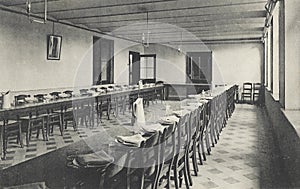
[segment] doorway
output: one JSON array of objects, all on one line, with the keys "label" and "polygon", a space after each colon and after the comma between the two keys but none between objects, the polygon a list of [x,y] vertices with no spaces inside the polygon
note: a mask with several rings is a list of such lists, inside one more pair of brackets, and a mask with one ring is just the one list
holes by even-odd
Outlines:
[{"label": "doorway", "polygon": [[155,83],[156,81],[156,55],[154,54],[149,54],[141,55],[139,52],[129,51],[129,85],[133,85],[138,84],[139,80],[143,80],[143,83]]},{"label": "doorway", "polygon": [[114,82],[114,41],[94,36],[93,39],[93,85],[108,84],[110,84]]}]

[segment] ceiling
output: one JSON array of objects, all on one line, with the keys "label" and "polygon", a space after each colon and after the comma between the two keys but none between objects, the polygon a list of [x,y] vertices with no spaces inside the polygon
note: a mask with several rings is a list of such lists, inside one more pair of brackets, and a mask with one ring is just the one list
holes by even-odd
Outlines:
[{"label": "ceiling", "polygon": [[[143,32],[147,38],[147,33],[151,42],[192,42],[200,40],[203,41],[232,41],[236,40],[243,41],[258,41],[262,38],[267,14],[265,7],[267,0],[48,0],[47,5],[47,12],[48,20],[67,24],[89,29],[96,31],[137,41],[141,41]],[[0,0],[0,9],[16,10],[26,14],[26,0]],[[36,15],[42,18],[44,14],[44,0],[31,0],[31,12]]]}]

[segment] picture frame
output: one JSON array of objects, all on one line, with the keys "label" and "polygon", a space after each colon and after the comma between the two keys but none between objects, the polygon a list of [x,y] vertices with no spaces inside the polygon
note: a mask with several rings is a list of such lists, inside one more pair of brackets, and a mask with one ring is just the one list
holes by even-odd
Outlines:
[{"label": "picture frame", "polygon": [[52,35],[47,35],[47,60],[60,60],[61,53],[62,37],[63,36],[55,35],[50,34]]}]

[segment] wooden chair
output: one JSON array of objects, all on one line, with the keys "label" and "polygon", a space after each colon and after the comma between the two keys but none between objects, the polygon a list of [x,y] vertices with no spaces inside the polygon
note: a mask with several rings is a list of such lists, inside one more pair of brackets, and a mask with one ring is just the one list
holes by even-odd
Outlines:
[{"label": "wooden chair", "polygon": [[124,115],[126,108],[126,102],[128,102],[128,96],[126,93],[125,95],[121,94],[119,95],[113,95],[111,98],[111,109],[114,113],[117,118],[119,114],[121,111]]},{"label": "wooden chair", "polygon": [[80,89],[79,91],[81,96],[89,96],[89,92],[88,94],[89,89]]},{"label": "wooden chair", "polygon": [[[102,120],[103,114],[103,112],[106,112],[107,118],[109,121],[110,117],[110,116],[112,105],[111,106],[112,101],[110,96],[106,96],[102,97],[98,97],[96,100],[96,108],[97,120],[98,122]],[[99,90],[105,91],[106,94],[108,92],[108,88],[103,86],[99,88],[101,89]]]},{"label": "wooden chair", "polygon": [[71,122],[74,130],[75,132],[78,129],[76,121],[74,114],[74,109],[73,107],[65,106],[64,106],[61,113],[62,115],[62,124],[64,125],[64,129],[67,129],[68,123],[69,122]]},{"label": "wooden chair", "polygon": [[4,123],[0,125],[0,128],[3,127],[3,134],[2,132],[3,140],[3,155],[2,159],[6,159],[7,150],[8,146],[8,141],[10,136],[17,136],[17,144],[21,144],[20,145],[23,149],[23,143],[21,135],[22,130],[21,129],[21,122],[19,121],[8,120],[4,120],[3,122]]},{"label": "wooden chair", "polygon": [[127,147],[123,148],[125,147],[122,144],[116,143],[115,144],[112,148],[112,150],[118,153],[122,153],[122,154],[114,163],[109,165],[106,170],[104,177],[104,181],[103,186],[102,188],[119,189],[129,189],[128,186],[127,181],[128,163],[134,156],[136,152],[136,148]]},{"label": "wooden chair", "polygon": [[[37,132],[36,138],[37,137],[38,139],[39,135],[41,129],[42,130],[43,140],[47,140],[47,129],[45,125],[45,120],[46,120],[48,115],[46,114],[41,113],[37,111],[33,112],[29,112],[25,114],[27,115],[22,115],[16,120],[20,120],[22,125],[22,128],[25,128],[26,132],[26,144],[28,147],[32,132],[32,131],[36,130]],[[15,96],[15,106],[25,105],[26,101],[25,99],[31,95],[22,94],[20,95]]]},{"label": "wooden chair", "polygon": [[26,104],[26,100],[24,100],[28,97],[30,97],[30,95],[26,94],[21,94],[14,97],[15,106],[18,106]]},{"label": "wooden chair", "polygon": [[[63,127],[61,113],[56,111],[52,109],[48,109],[43,113],[48,114],[46,121],[46,128],[47,132],[46,133],[47,136],[54,132],[53,131],[54,126],[58,126],[60,130],[61,135],[63,136],[63,131],[64,133]],[[37,94],[33,96],[37,99],[38,102],[44,102],[46,94]],[[54,92],[53,91],[52,96],[56,96],[54,97],[57,98],[59,94],[59,92]]]},{"label": "wooden chair", "polygon": [[[86,127],[88,127],[94,125],[94,121],[92,119],[93,116],[92,115],[93,104],[90,104],[90,102],[83,100],[75,100],[77,101],[73,101],[73,112],[74,118],[76,121],[76,129],[78,125],[83,125],[84,123]],[[89,89],[80,89],[79,91],[81,96],[90,96],[91,94],[92,93],[88,93]],[[71,115],[71,114],[72,113],[68,114]],[[73,125],[74,127],[74,124]]]},{"label": "wooden chair", "polygon": [[110,119],[111,105],[111,96],[100,96],[102,97],[97,97],[96,101],[96,106],[97,120],[99,119],[101,121],[103,116],[103,112],[106,112],[107,117],[108,121]]},{"label": "wooden chair", "polygon": [[206,157],[204,145],[204,137],[205,137],[204,133],[205,127],[208,123],[207,117],[206,116],[207,104],[204,104],[200,109],[198,113],[199,115],[199,131],[198,135],[196,139],[196,145],[195,143],[198,152],[198,156],[200,165],[204,164],[203,163],[203,161],[206,161]]},{"label": "wooden chair", "polygon": [[149,136],[146,141],[142,142],[140,147],[127,147],[125,146],[121,147],[118,145],[114,147],[114,151],[124,153],[118,160],[118,161],[108,167],[105,175],[104,184],[104,188],[130,189],[131,188],[156,188],[156,182],[159,169],[160,145],[158,145],[162,135],[157,132]]},{"label": "wooden chair", "polygon": [[243,89],[241,99],[244,104],[247,97],[248,98],[250,103],[252,102],[252,83],[248,82],[244,83],[243,84]]},{"label": "wooden chair", "polygon": [[[200,128],[199,117],[199,109],[195,109],[197,110],[192,111],[190,115],[189,128],[190,135],[191,137],[191,141],[188,148],[188,160],[187,160],[188,162],[190,157],[192,159],[192,163],[195,176],[199,175],[198,174],[197,157],[196,159],[197,150],[197,146],[199,135]],[[191,176],[189,173],[189,180],[191,184]]]},{"label": "wooden chair", "polygon": [[[74,116],[73,108],[72,107],[64,106],[63,108],[59,110],[55,110],[51,109],[50,112],[56,114],[54,118],[49,122],[53,122],[49,125],[53,125],[51,128],[51,133],[53,133],[53,127],[54,125],[58,125],[60,129],[61,135],[63,135],[64,130],[67,129],[68,122],[72,122],[74,130],[77,130],[77,127],[76,122]],[[51,92],[50,95],[54,97],[54,99],[58,99],[59,98],[59,94],[61,94],[61,92]],[[68,97],[72,97],[73,95],[73,91],[69,90],[66,90],[62,92],[70,96]],[[60,115],[60,119],[58,115],[58,113]]]},{"label": "wooden chair", "polygon": [[175,137],[176,126],[177,125],[173,124],[166,127],[166,128],[162,135],[160,142],[160,147],[161,145],[160,152],[160,166],[158,175],[156,183],[156,188],[170,188],[171,171],[174,159],[175,153],[176,142]]},{"label": "wooden chair", "polygon": [[51,134],[49,133],[53,134],[54,126],[58,126],[60,131],[61,136],[63,136],[64,132],[63,120],[62,119],[63,116],[60,110],[49,108],[51,109],[47,109],[47,115],[48,113],[47,121],[47,125],[48,133]]},{"label": "wooden chair", "polygon": [[36,98],[38,102],[44,102],[46,94],[37,94],[33,96],[35,97],[33,98]]},{"label": "wooden chair", "polygon": [[77,100],[73,101],[73,111],[77,126],[78,125],[84,125],[84,123],[86,127],[92,126],[93,120],[91,120],[92,118],[92,104],[87,100]]},{"label": "wooden chair", "polygon": [[175,155],[172,170],[173,168],[173,177],[176,189],[181,188],[183,179],[182,177],[184,177],[186,188],[189,188],[189,185],[193,183],[189,183],[188,176],[187,168],[188,164],[187,160],[188,152],[188,148],[190,140],[188,120],[190,115],[188,114],[187,114],[180,118],[177,128],[177,133],[176,138],[177,138]]},{"label": "wooden chair", "polygon": [[[67,157],[67,167],[73,169],[73,171],[77,171],[79,174],[79,184],[78,188],[105,188],[104,186],[105,180],[105,176],[107,173],[107,168],[111,165],[113,161],[113,157],[108,154],[103,150],[101,150],[96,152],[92,152],[92,151],[87,153],[85,152],[82,154],[71,155]],[[78,163],[74,164],[74,162],[75,161]]]},{"label": "wooden chair", "polygon": [[61,92],[55,91],[50,93],[49,94],[55,99],[53,100],[59,99],[59,94],[61,94]]},{"label": "wooden chair", "polygon": [[[130,178],[129,180],[128,186],[131,188],[136,188],[136,184],[138,186],[140,182],[141,187],[139,188],[149,188],[153,189],[156,188],[157,179],[159,171],[160,165],[159,166],[160,162],[159,160],[160,156],[160,147],[159,143],[161,138],[161,133],[159,132],[155,132],[157,133],[151,133],[151,135],[141,146],[140,153],[141,151],[140,156],[137,156],[136,159],[129,169],[129,175],[131,173],[130,169],[133,169],[133,171],[136,171],[136,174],[133,174],[133,180],[137,180],[137,182],[132,182]],[[135,164],[138,160],[142,161],[137,164]],[[139,174],[139,169],[141,170],[141,174]]]},{"label": "wooden chair", "polygon": [[69,97],[72,97],[73,95],[73,91],[71,90],[66,90],[64,91],[63,92],[63,93],[69,95]]},{"label": "wooden chair", "polygon": [[33,112],[29,112],[29,114],[25,116],[22,116],[19,118],[22,123],[22,127],[25,127],[26,129],[26,144],[28,147],[30,142],[31,136],[33,131],[36,130],[37,132],[36,138],[39,138],[40,130],[42,130],[43,141],[44,140],[48,140],[47,133],[47,128],[45,123],[47,119],[48,115],[49,114],[44,114],[37,111]]},{"label": "wooden chair", "polygon": [[[204,133],[206,146],[208,155],[210,155],[212,143],[211,145],[210,141],[214,141],[213,140],[210,134],[211,117],[211,113],[212,109],[211,110],[212,102],[213,101],[208,101],[206,104],[206,108],[205,113],[206,111],[205,118],[206,121],[203,130],[204,128]],[[202,157],[204,158],[205,161],[206,159],[206,157]]]},{"label": "wooden chair", "polygon": [[[160,99],[162,103],[163,99],[164,101],[164,88],[160,88],[162,89],[155,89],[155,97],[156,99]],[[164,85],[164,82],[162,81],[158,81],[154,84],[157,86],[158,85]]]}]

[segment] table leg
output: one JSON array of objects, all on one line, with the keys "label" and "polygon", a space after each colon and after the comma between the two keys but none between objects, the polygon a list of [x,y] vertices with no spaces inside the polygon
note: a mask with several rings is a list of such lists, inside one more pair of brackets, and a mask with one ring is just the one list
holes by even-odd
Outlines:
[{"label": "table leg", "polygon": [[3,120],[4,125],[3,123],[3,125],[0,125],[0,147],[1,151],[0,149],[0,155],[3,160],[3,156],[2,156],[4,153],[4,149],[5,151],[4,146],[4,136],[3,138],[4,134],[4,126],[5,124]]}]

